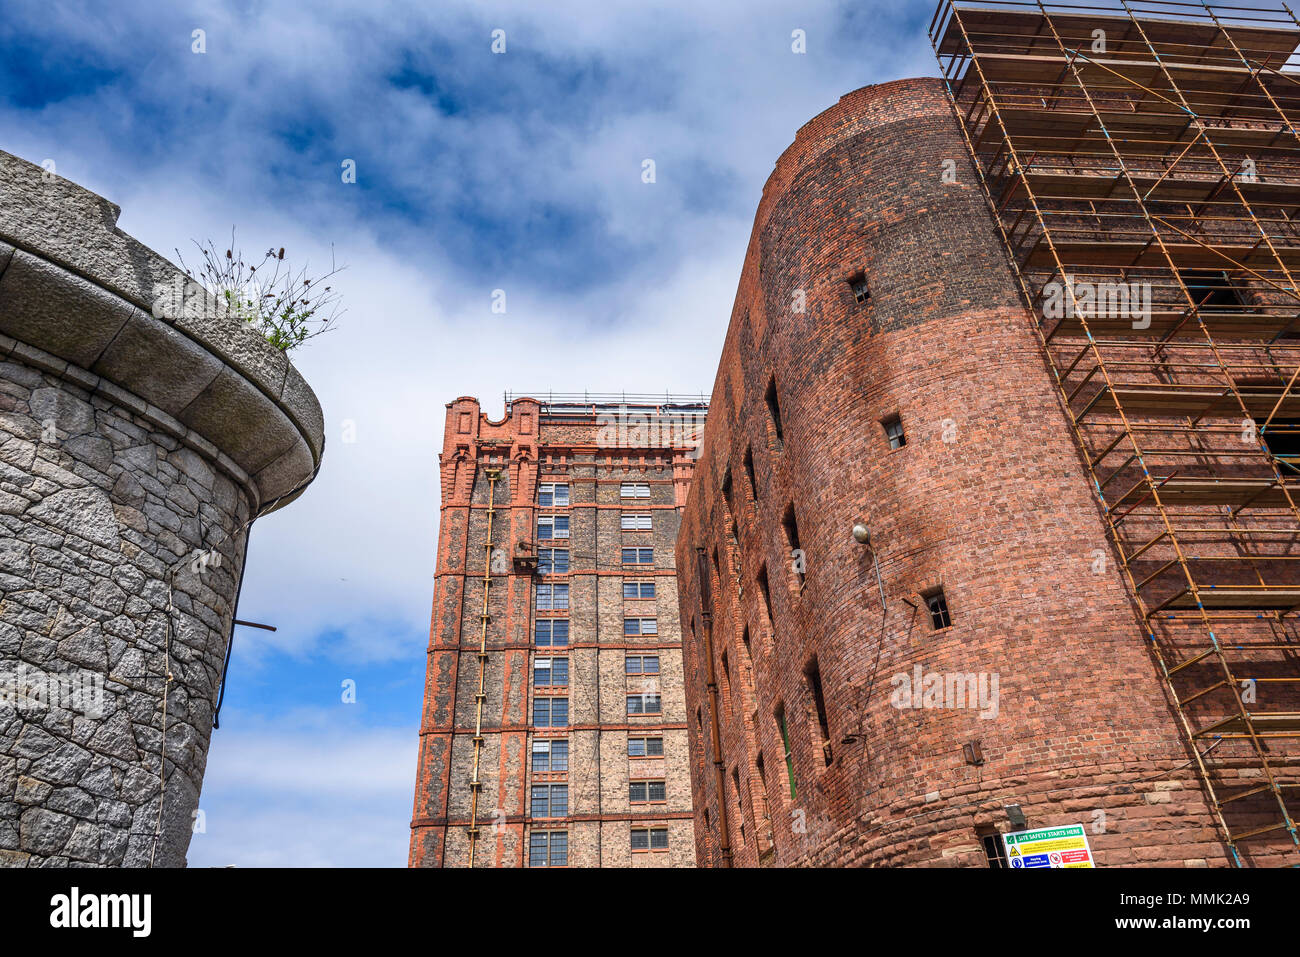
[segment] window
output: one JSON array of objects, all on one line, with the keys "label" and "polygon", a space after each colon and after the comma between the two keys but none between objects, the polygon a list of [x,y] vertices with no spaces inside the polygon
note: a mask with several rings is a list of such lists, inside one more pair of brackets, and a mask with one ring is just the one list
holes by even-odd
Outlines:
[{"label": "window", "polygon": [[761,568],[757,577],[757,582],[767,615],[768,619],[769,625],[773,625],[774,622],[768,577],[767,567],[765,563]]},{"label": "window", "polygon": [[652,675],[660,673],[660,662],[658,656],[628,656],[625,660],[625,675]]},{"label": "window", "polygon": [[556,658],[535,658],[534,663],[534,686],[567,686],[569,675],[569,663],[567,658],[560,657]]},{"label": "window", "polygon": [[657,634],[657,619],[653,618],[628,618],[624,620],[624,635],[644,635]]},{"label": "window", "polygon": [[538,584],[536,588],[536,609],[541,610],[566,610],[569,606],[569,584]]},{"label": "window", "polygon": [[829,765],[832,761],[832,745],[824,696],[820,674],[818,661],[814,658],[806,668],[804,673],[806,682],[813,701],[817,722],[822,754],[825,764]]},{"label": "window", "polygon": [[870,297],[870,291],[868,282],[864,272],[859,272],[850,278],[848,282],[856,302],[860,304],[866,302]]},{"label": "window", "polygon": [[1268,450],[1277,461],[1284,478],[1295,480],[1295,473],[1300,470],[1300,419],[1275,417],[1265,431],[1263,427],[1267,417],[1254,419],[1258,435]]},{"label": "window", "polygon": [[776,450],[783,449],[783,429],[778,397],[774,376],[769,382],[765,395],[765,399],[774,433]]},{"label": "window", "polygon": [[568,784],[544,784],[531,786],[531,816],[535,818],[566,817],[568,809]]},{"label": "window", "polygon": [[641,851],[666,850],[668,846],[668,828],[631,828],[631,851]]},{"label": "window", "polygon": [[561,507],[570,505],[568,484],[544,483],[539,486],[538,503],[540,507]]},{"label": "window", "polygon": [[743,797],[741,787],[738,769],[734,768],[732,770],[733,790],[736,801],[736,820],[738,825],[739,837],[739,842],[742,847],[745,841],[745,831]]},{"label": "window", "polygon": [[629,785],[629,799],[631,804],[654,803],[662,803],[666,801],[666,782],[662,780],[651,780],[647,781],[631,781]]},{"label": "window", "polygon": [[569,535],[569,515],[548,515],[538,517],[537,536],[538,540],[549,539],[567,539]]},{"label": "window", "polygon": [[1179,270],[1179,277],[1185,286],[1192,300],[1198,307],[1207,308],[1240,306],[1244,301],[1224,270]]},{"label": "window", "polygon": [[743,465],[750,485],[751,497],[755,500],[758,494],[752,446],[746,449],[743,459]]},{"label": "window", "polygon": [[535,740],[532,744],[532,772],[563,772],[568,771],[569,741],[556,739],[558,740]]},{"label": "window", "polygon": [[623,597],[626,599],[651,599],[655,597],[655,581],[625,581],[623,587]]},{"label": "window", "polygon": [[781,735],[791,800],[797,799],[796,783],[795,778],[793,757],[788,730],[784,705],[779,703],[775,710],[775,716]]},{"label": "window", "polygon": [[626,565],[631,564],[653,564],[654,560],[653,548],[647,547],[638,547],[634,548],[622,548],[622,563]]},{"label": "window", "polygon": [[650,498],[649,485],[644,483],[622,483],[620,487],[620,496],[623,498]]},{"label": "window", "polygon": [[535,627],[535,644],[540,647],[567,647],[569,639],[569,619],[537,619]]},{"label": "window", "polygon": [[567,831],[541,831],[530,833],[529,867],[567,867]]},{"label": "window", "polygon": [[661,713],[661,700],[659,694],[644,693],[646,694],[627,695],[627,715],[652,715]]},{"label": "window", "polygon": [[535,727],[568,727],[568,699],[563,697],[536,697],[533,704],[533,723]]},{"label": "window", "polygon": [[652,517],[650,513],[623,513],[621,516],[621,529],[624,531],[641,531],[652,530]]},{"label": "window", "polygon": [[940,630],[951,626],[951,619],[944,594],[941,588],[936,590],[923,597],[930,615],[932,625],[935,630]]},{"label": "window", "polygon": [[628,756],[633,758],[652,757],[662,757],[664,753],[663,737],[658,737],[628,738]]},{"label": "window", "polygon": [[997,831],[981,834],[980,836],[988,867],[1000,869],[1008,868],[1004,843],[1001,836]]},{"label": "window", "polygon": [[569,572],[569,551],[565,549],[544,548],[539,550],[539,557],[538,570],[540,574],[561,574]]},{"label": "window", "polygon": [[883,420],[882,424],[891,450],[903,447],[906,443],[906,438],[899,415],[893,415]]},{"label": "window", "polygon": [[783,528],[788,549],[790,554],[791,568],[797,582],[801,587],[804,582],[806,565],[805,558],[802,552],[794,506],[791,502],[786,510],[783,520]]}]

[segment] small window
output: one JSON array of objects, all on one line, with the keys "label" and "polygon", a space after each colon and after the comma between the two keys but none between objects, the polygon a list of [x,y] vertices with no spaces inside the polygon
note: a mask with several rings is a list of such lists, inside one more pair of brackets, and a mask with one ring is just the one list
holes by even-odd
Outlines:
[{"label": "small window", "polygon": [[532,744],[532,771],[536,773],[563,772],[568,771],[569,741],[561,739],[552,740],[535,740]]},{"label": "small window", "polygon": [[569,551],[565,549],[539,548],[538,574],[562,574],[569,572]]},{"label": "small window", "polygon": [[859,272],[850,278],[848,282],[856,303],[860,304],[866,302],[870,297],[870,291],[868,282],[865,273]]},{"label": "small window", "polygon": [[882,424],[891,450],[900,448],[906,445],[906,438],[899,415],[893,415],[883,420]]},{"label": "small window", "polygon": [[567,831],[534,831],[530,835],[529,867],[567,867]]},{"label": "small window", "polygon": [[754,462],[752,447],[747,448],[743,458],[743,465],[749,482],[752,498],[756,499],[758,495]]},{"label": "small window", "polygon": [[569,584],[538,584],[536,588],[536,606],[538,610],[566,610],[569,606]]},{"label": "small window", "polygon": [[564,784],[545,784],[541,785],[533,785],[531,789],[531,817],[536,818],[550,818],[567,816],[568,808],[568,786]]},{"label": "small window", "polygon": [[535,727],[568,727],[568,699],[563,697],[536,697],[533,703],[533,723]]},{"label": "small window", "polygon": [[623,498],[650,498],[649,484],[644,483],[622,483],[620,487],[620,496]]},{"label": "small window", "polygon": [[621,529],[624,531],[647,531],[652,530],[652,518],[650,513],[623,513],[621,517]]},{"label": "small window", "polygon": [[555,539],[567,539],[569,535],[569,516],[565,515],[539,516],[537,527],[537,536],[538,540]]},{"label": "small window", "polygon": [[775,440],[775,448],[780,451],[783,447],[783,427],[775,380],[774,376],[769,382],[765,396],[765,400],[769,413]]},{"label": "small window", "polygon": [[661,702],[660,695],[647,693],[646,694],[630,695],[626,698],[628,715],[649,715],[661,713]]},{"label": "small window", "polygon": [[666,782],[662,780],[651,780],[647,781],[632,781],[629,785],[629,799],[631,804],[656,803],[662,803],[666,801]]},{"label": "small window", "polygon": [[569,621],[565,619],[537,619],[535,626],[535,642],[538,647],[566,647],[569,642]]},{"label": "small window", "polygon": [[779,703],[775,710],[774,714],[781,736],[788,781],[790,796],[791,800],[797,800],[797,793],[794,769],[794,765],[784,705]]},{"label": "small window", "polygon": [[540,507],[562,507],[570,505],[568,484],[544,483],[539,486],[538,503]]},{"label": "small window", "polygon": [[628,618],[624,620],[624,635],[646,635],[657,634],[657,619],[653,618]]},{"label": "small window", "polygon": [[931,619],[932,625],[935,630],[940,630],[951,626],[951,619],[945,597],[942,589],[938,589],[923,597]]},{"label": "small window", "polygon": [[629,757],[639,758],[662,757],[664,754],[662,737],[638,737],[628,739],[628,753]]},{"label": "small window", "polygon": [[1221,270],[1179,270],[1179,277],[1185,286],[1193,302],[1200,308],[1211,308],[1233,307],[1243,305],[1242,297],[1225,272]]},{"label": "small window", "polygon": [[757,582],[759,589],[767,615],[769,624],[774,627],[774,620],[771,599],[767,567],[765,563],[760,569],[757,578]]},{"label": "small window", "polygon": [[645,851],[666,850],[668,846],[668,828],[631,828],[631,851]]},{"label": "small window", "polygon": [[545,658],[539,657],[534,660],[534,686],[545,686],[562,687],[568,685],[569,674],[568,670],[569,664],[568,659],[563,657],[555,658]]},{"label": "small window", "polygon": [[659,669],[660,663],[658,656],[628,656],[625,660],[625,675],[655,675],[660,673]]},{"label": "small window", "polygon": [[786,509],[783,521],[783,528],[789,553],[791,570],[796,582],[802,587],[805,580],[806,560],[801,548],[797,522],[793,502]]},{"label": "small window", "polygon": [[1001,835],[995,832],[980,834],[982,844],[986,859],[987,866],[993,868],[1004,869],[1008,867],[1004,844]]},{"label": "small window", "polygon": [[1300,469],[1300,420],[1274,417],[1265,430],[1263,426],[1267,418],[1254,419],[1258,435],[1267,449],[1276,459],[1283,477],[1294,481]]},{"label": "small window", "polygon": [[814,658],[805,670],[805,679],[814,704],[822,755],[825,764],[829,766],[832,761],[832,746],[826,707],[818,661]]},{"label": "small window", "polygon": [[655,581],[625,581],[623,585],[623,597],[626,599],[653,599],[655,596]]},{"label": "small window", "polygon": [[637,547],[635,548],[622,548],[622,563],[625,565],[652,565],[654,561],[654,552],[652,547]]}]

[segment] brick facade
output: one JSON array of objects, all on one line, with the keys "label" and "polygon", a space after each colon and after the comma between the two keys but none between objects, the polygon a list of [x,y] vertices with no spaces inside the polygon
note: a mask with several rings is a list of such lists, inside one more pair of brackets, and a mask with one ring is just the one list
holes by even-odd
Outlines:
[{"label": "brick facade", "polygon": [[[527,398],[512,400],[502,421],[491,421],[471,397],[449,403],[441,465],[442,504],[433,613],[410,857],[411,866],[467,866],[470,846],[485,561],[490,566],[476,840],[474,866],[540,865],[532,835],[563,834],[560,863],[569,866],[695,866],[674,550],[680,511],[693,468],[693,429],[651,427],[634,417],[653,410],[633,409],[630,421],[617,407],[552,407]],[[533,815],[533,789],[548,785],[565,787],[568,807],[562,816]],[[567,702],[567,718],[561,727],[541,727],[534,709],[546,697]],[[567,768],[547,771],[530,759],[535,748],[567,743]],[[538,608],[538,587],[568,586],[567,609]],[[566,662],[567,680],[539,684],[534,675],[540,661]],[[568,622],[567,644],[546,646],[536,627]],[[568,518],[568,536],[540,537],[539,520]],[[568,504],[543,505],[543,485],[567,485]],[[658,660],[652,675],[631,675],[629,658]],[[491,553],[487,550],[490,474],[496,471]],[[648,516],[649,530],[624,530],[623,515]],[[630,621],[654,621],[653,633],[627,635]],[[631,783],[645,782],[646,802],[631,803]],[[558,570],[550,548],[567,550],[568,572]],[[633,828],[656,847],[633,850]],[[641,564],[623,562],[628,548],[643,549]],[[624,483],[644,486],[645,496],[624,496]],[[662,741],[662,756],[653,745],[628,747],[646,737]],[[544,860],[554,865],[549,835]],[[624,597],[633,582],[638,597]]]},{"label": "brick facade", "polygon": [[[714,389],[710,417],[677,544],[697,854],[700,864],[986,866],[982,836],[1010,829],[1005,805],[1020,805],[1031,827],[1084,822],[1099,865],[1223,866],[1226,852],[1136,617],[1060,401],[940,80],[915,79],[862,88],[806,124],[776,165],[759,205]],[[919,674],[975,675],[998,683],[981,709],[941,695],[910,708],[899,692]],[[952,625],[935,628],[926,599],[941,588]],[[907,443],[892,449],[886,426],[897,416]],[[850,532],[857,522],[869,527],[870,545],[858,544]],[[852,282],[862,276],[870,296],[859,303]],[[784,711],[793,786],[778,716]]]}]

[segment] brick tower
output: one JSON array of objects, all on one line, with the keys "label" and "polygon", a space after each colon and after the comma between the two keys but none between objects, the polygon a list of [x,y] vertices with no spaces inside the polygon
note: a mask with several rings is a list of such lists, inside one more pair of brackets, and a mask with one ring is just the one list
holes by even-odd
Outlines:
[{"label": "brick tower", "polygon": [[509,399],[503,420],[489,420],[473,397],[450,402],[440,463],[442,500],[433,614],[410,855],[410,866],[695,866],[673,547],[706,408],[703,402],[583,396]]}]

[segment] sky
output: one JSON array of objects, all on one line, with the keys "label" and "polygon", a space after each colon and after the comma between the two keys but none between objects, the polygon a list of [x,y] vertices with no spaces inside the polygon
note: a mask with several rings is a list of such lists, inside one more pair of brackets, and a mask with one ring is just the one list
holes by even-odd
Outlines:
[{"label": "sky", "polygon": [[[201,801],[204,829],[190,843],[190,866],[406,866],[437,535],[439,449],[447,401],[475,395],[494,419],[503,414],[503,392],[709,393],[757,204],[774,162],[803,123],[861,85],[938,73],[926,35],[934,3],[726,0],[623,3],[435,2],[90,3],[7,0],[0,22],[0,148],[55,171],[121,206],[120,228],[165,255],[193,260],[196,242],[237,243],[247,254],[284,246],[288,260],[318,274],[345,265],[335,282],[346,309],[334,329],[291,355],[321,401],[328,434],[323,467],[306,495],[254,525],[238,617],[277,626],[276,632],[237,628],[220,728],[213,732]],[[494,290],[504,291],[506,313],[492,311]],[[806,53],[793,52],[795,30],[804,31]],[[344,703],[344,682],[355,682],[356,701]],[[654,160],[654,183],[642,181],[646,159]],[[505,51],[492,52],[496,30],[504,31]]]}]

